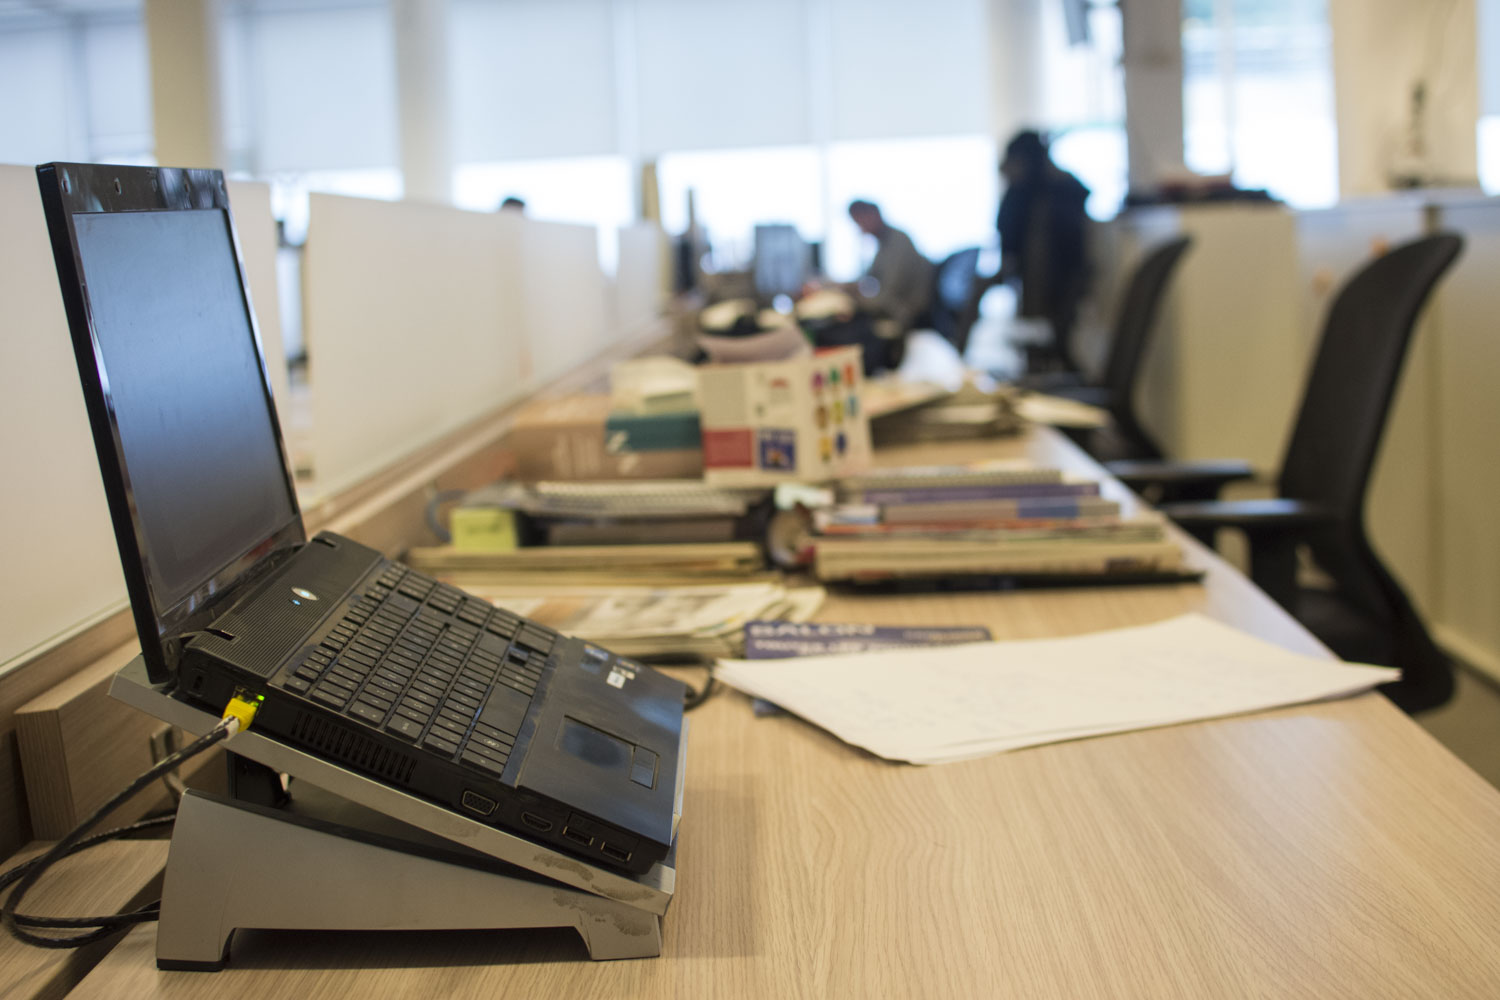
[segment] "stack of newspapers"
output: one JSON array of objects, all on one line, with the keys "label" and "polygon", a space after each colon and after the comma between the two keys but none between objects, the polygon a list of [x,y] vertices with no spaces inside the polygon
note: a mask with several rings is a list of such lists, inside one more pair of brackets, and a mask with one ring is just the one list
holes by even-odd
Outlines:
[{"label": "stack of newspapers", "polygon": [[1023,577],[1168,574],[1182,571],[1181,549],[1168,535],[1164,518],[1150,511],[1122,517],[1120,503],[1102,496],[1100,482],[1066,477],[1059,470],[1005,462],[956,467],[917,467],[877,471],[840,480],[836,504],[814,512],[814,569],[818,579],[862,581],[964,575],[1002,575]]}]

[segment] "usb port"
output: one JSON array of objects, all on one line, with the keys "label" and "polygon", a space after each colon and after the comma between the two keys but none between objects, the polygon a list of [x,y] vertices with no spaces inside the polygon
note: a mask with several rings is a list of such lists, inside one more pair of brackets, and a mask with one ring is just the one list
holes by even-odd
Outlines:
[{"label": "usb port", "polygon": [[628,863],[632,857],[631,853],[605,843],[601,843],[600,848],[601,852],[607,857],[621,864]]},{"label": "usb port", "polygon": [[549,820],[528,812],[523,812],[520,817],[523,824],[532,829],[542,832],[548,832],[552,829],[554,824]]},{"label": "usb port", "polygon": [[564,837],[584,847],[591,847],[594,842],[594,838],[586,834],[580,832],[570,827],[564,827],[562,833]]}]

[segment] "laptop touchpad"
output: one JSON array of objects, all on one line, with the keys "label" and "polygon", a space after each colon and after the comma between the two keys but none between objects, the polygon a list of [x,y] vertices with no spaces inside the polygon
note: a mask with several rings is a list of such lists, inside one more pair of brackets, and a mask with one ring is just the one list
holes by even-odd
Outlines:
[{"label": "laptop touchpad", "polygon": [[561,750],[602,769],[626,773],[630,769],[634,748],[632,744],[570,717],[564,717],[558,732],[557,745]]}]

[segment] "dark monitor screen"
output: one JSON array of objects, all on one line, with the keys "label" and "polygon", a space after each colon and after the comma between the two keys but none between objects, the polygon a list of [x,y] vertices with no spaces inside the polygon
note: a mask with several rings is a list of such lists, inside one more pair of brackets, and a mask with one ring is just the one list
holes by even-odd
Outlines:
[{"label": "dark monitor screen", "polygon": [[117,434],[146,575],[158,613],[181,601],[298,515],[283,457],[226,212],[216,209],[82,213],[73,215],[77,248],[103,381]]},{"label": "dark monitor screen", "polygon": [[754,280],[757,296],[766,301],[780,295],[797,298],[809,275],[809,248],[794,226],[783,224],[758,224],[754,232]]}]

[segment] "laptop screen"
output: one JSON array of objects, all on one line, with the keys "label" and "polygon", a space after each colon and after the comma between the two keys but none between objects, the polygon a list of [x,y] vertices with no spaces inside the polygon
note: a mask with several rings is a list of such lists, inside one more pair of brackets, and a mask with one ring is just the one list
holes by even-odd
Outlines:
[{"label": "laptop screen", "polygon": [[125,469],[145,573],[158,614],[174,606],[297,516],[246,302],[226,211],[213,209],[82,213],[74,215],[76,242],[99,361]]}]

